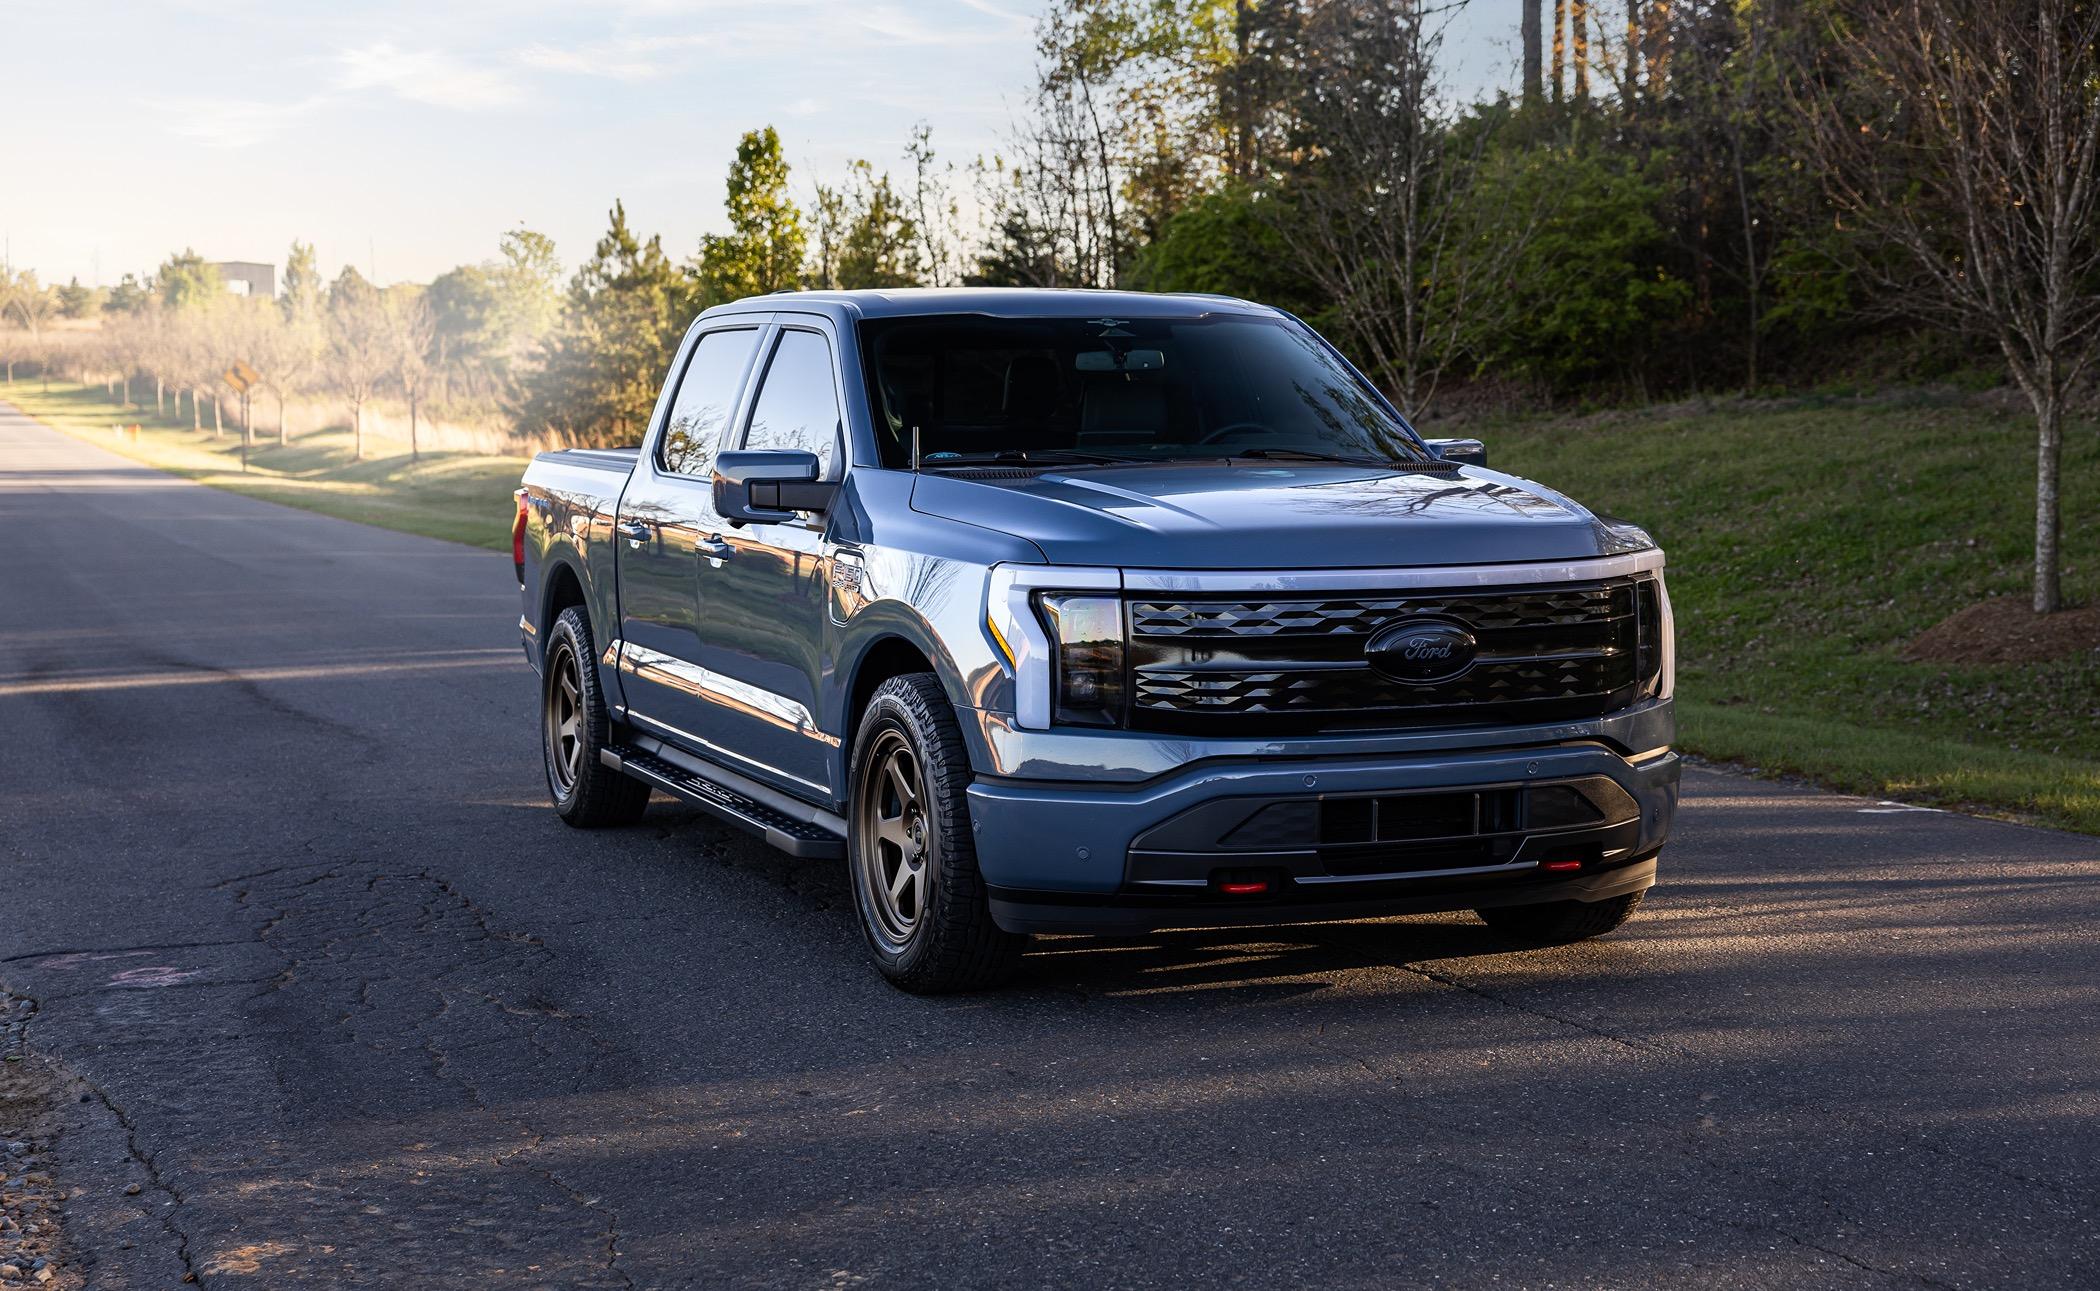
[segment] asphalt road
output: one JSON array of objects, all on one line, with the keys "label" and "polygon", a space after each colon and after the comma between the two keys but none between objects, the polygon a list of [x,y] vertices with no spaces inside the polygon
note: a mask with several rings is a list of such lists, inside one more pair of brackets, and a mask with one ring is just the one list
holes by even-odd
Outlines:
[{"label": "asphalt road", "polygon": [[70,1234],[93,1287],[419,1287],[1289,1286],[2086,1287],[2100,1286],[2100,841],[1693,771],[1662,888],[1622,934],[1574,949],[1514,950],[1464,915],[1294,931],[1042,942],[1013,990],[935,1001],[895,993],[865,963],[841,866],[783,859],[682,805],[660,800],[639,828],[580,834],[546,809],[508,557],[343,523],[176,481],[0,411],[0,982],[22,1001],[29,1046],[78,1078],[60,1158]]}]

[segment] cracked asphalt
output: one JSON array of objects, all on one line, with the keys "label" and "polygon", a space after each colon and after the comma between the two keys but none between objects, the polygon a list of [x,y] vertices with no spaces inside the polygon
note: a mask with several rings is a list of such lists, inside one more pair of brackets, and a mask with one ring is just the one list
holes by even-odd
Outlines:
[{"label": "cracked asphalt", "polygon": [[841,866],[790,861],[671,801],[633,830],[579,834],[546,809],[508,558],[261,504],[157,474],[0,409],[0,977],[26,1057],[51,1071],[69,1272],[93,1287],[993,1287],[2085,1287],[2100,1285],[2100,841],[1693,770],[1661,888],[1622,934],[1572,949],[1516,950],[1464,915],[1133,941],[1045,940],[1010,991],[941,1001],[896,994],[864,962]]}]

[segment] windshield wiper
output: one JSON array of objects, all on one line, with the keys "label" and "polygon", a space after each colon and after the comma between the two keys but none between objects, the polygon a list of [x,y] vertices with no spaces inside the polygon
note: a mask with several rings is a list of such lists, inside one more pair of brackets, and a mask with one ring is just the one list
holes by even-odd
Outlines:
[{"label": "windshield wiper", "polygon": [[1226,455],[1230,457],[1265,459],[1327,461],[1354,464],[1381,465],[1385,464],[1375,459],[1317,452],[1302,449],[1286,448],[1259,448],[1229,450]]},{"label": "windshield wiper", "polygon": [[1295,448],[1284,447],[1280,448],[1257,448],[1231,451],[1227,456],[1256,459],[1324,461],[1348,464],[1384,467],[1424,467],[1435,469],[1447,465],[1436,459],[1409,459],[1399,460],[1323,453]]},{"label": "windshield wiper", "polygon": [[993,462],[1016,462],[1029,464],[1074,463],[1110,465],[1142,462],[1150,459],[1125,455],[1115,455],[1063,449],[1003,449],[994,451],[947,454],[932,458],[923,458],[920,464],[922,469]]}]

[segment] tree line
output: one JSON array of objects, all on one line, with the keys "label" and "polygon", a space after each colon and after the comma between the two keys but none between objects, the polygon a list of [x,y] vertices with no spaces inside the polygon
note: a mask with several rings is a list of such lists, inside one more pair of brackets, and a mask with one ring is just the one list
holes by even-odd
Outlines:
[{"label": "tree line", "polygon": [[[2037,423],[2035,608],[2060,604],[2058,464],[2066,419],[2090,395],[2100,333],[2100,2],[2079,0],[1520,0],[1511,21],[1520,59],[1515,93],[1459,93],[1446,50],[1451,0],[1051,0],[1036,27],[1037,71],[996,151],[956,165],[919,126],[893,167],[860,160],[834,182],[800,186],[772,128],[746,133],[727,169],[726,227],[677,260],[613,203],[606,234],[565,283],[546,239],[520,229],[494,259],[417,287],[373,288],[350,270],[324,287],[296,246],[275,311],[206,301],[192,256],[109,292],[107,371],[144,374],[177,392],[211,390],[213,369],[239,347],[276,390],[327,386],[356,424],[369,397],[469,399],[527,432],[579,443],[633,442],[653,405],[666,359],[694,312],[745,295],[798,288],[928,285],[1113,286],[1240,295],[1287,307],[1331,335],[1415,418],[1467,406],[1766,389],[1854,373],[1907,380],[1996,373],[2029,400]],[[87,306],[70,286],[13,308],[18,318]]]}]

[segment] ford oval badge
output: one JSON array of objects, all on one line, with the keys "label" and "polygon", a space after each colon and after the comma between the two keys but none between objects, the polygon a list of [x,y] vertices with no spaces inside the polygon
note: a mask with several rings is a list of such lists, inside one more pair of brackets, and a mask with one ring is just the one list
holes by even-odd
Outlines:
[{"label": "ford oval badge", "polygon": [[1475,662],[1478,642],[1466,626],[1447,620],[1419,618],[1395,622],[1371,636],[1365,651],[1374,668],[1396,680],[1413,684],[1428,684],[1448,680],[1466,672]]}]

